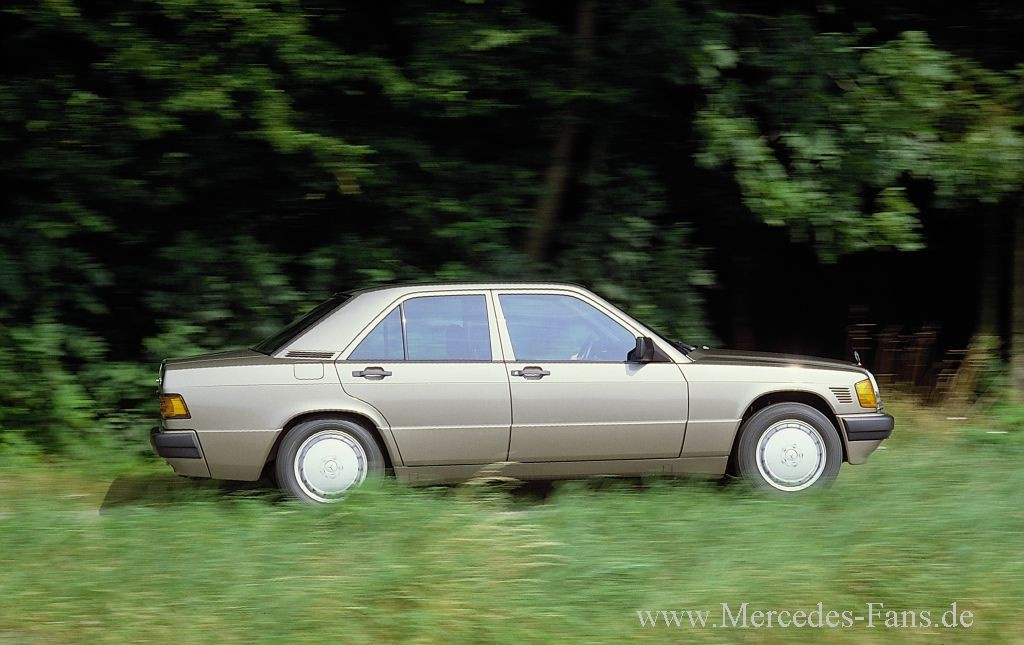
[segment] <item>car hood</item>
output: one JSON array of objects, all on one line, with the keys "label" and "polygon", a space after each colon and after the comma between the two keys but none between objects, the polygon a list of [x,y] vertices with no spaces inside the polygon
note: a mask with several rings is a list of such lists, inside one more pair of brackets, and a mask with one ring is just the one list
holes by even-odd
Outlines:
[{"label": "car hood", "polygon": [[716,349],[697,349],[687,354],[688,358],[697,363],[704,364],[787,367],[803,367],[839,370],[853,372],[865,372],[864,368],[850,362],[792,354],[785,354],[762,352]]}]

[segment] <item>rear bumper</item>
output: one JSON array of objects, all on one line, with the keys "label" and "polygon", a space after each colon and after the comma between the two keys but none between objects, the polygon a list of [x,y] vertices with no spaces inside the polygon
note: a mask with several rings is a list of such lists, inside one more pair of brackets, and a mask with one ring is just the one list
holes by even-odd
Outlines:
[{"label": "rear bumper", "polygon": [[150,435],[150,442],[155,452],[160,456],[165,458],[202,459],[201,455],[198,440],[194,431],[178,431],[166,432],[154,427]]},{"label": "rear bumper", "polygon": [[154,428],[150,434],[150,442],[156,454],[164,458],[177,474],[194,477],[209,477],[210,473],[199,442],[196,432],[192,430],[183,430],[165,431],[159,428]]},{"label": "rear bumper", "polygon": [[890,436],[894,428],[894,419],[891,415],[883,413],[870,413],[866,414],[851,415],[842,417],[848,440],[853,441],[883,440]]}]

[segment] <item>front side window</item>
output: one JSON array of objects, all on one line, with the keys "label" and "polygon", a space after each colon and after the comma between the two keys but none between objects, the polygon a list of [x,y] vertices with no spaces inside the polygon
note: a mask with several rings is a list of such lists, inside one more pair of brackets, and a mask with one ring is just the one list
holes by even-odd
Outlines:
[{"label": "front side window", "polygon": [[349,356],[348,360],[385,361],[417,360],[426,361],[491,360],[491,352],[486,300],[483,295],[455,296],[425,296],[408,299],[389,314],[366,336]]},{"label": "front side window", "polygon": [[504,294],[499,297],[516,360],[521,362],[570,361],[626,362],[628,353],[637,345],[634,334],[592,305],[572,296],[551,294]]}]

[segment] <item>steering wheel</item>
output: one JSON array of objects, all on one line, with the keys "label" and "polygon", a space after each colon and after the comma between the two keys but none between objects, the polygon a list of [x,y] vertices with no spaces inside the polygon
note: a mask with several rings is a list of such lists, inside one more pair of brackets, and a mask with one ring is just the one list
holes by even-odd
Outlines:
[{"label": "steering wheel", "polygon": [[592,358],[592,353],[594,350],[595,344],[598,339],[596,335],[590,334],[585,340],[580,348],[577,352],[574,358],[576,360],[586,360]]}]

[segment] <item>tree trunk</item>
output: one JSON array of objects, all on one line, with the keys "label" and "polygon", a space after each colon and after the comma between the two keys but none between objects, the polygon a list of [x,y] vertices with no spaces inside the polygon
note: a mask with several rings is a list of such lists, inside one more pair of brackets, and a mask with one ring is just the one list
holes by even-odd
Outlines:
[{"label": "tree trunk", "polygon": [[527,242],[526,253],[530,260],[541,261],[545,258],[567,186],[570,170],[572,148],[576,137],[576,125],[572,123],[563,126],[556,139],[551,156],[551,161],[545,175],[544,188],[536,206],[532,225]]},{"label": "tree trunk", "polygon": [[1011,351],[1010,358],[1011,376],[1016,399],[1024,403],[1024,202],[1018,206],[1014,225],[1014,254],[1011,275],[1012,286],[1011,329]]},{"label": "tree trunk", "polygon": [[733,251],[732,309],[733,339],[732,345],[734,349],[752,350],[756,348],[755,336],[752,327],[751,307],[754,278],[757,274],[755,262],[750,251],[744,247],[742,242],[738,242]]},{"label": "tree trunk", "polygon": [[[546,172],[543,191],[538,200],[534,211],[533,224],[529,232],[525,250],[528,257],[535,262],[545,260],[571,175],[572,155],[576,143],[578,126],[571,108],[553,144],[550,163]],[[576,44],[573,57],[575,66],[572,83],[576,88],[583,84],[593,56],[593,44],[595,27],[594,0],[579,0],[577,7],[576,26]]]},{"label": "tree trunk", "polygon": [[1001,221],[1002,212],[988,210],[982,213],[981,266],[980,300],[979,304],[977,334],[994,337],[999,335],[1000,285],[1000,260],[1003,255]]}]

